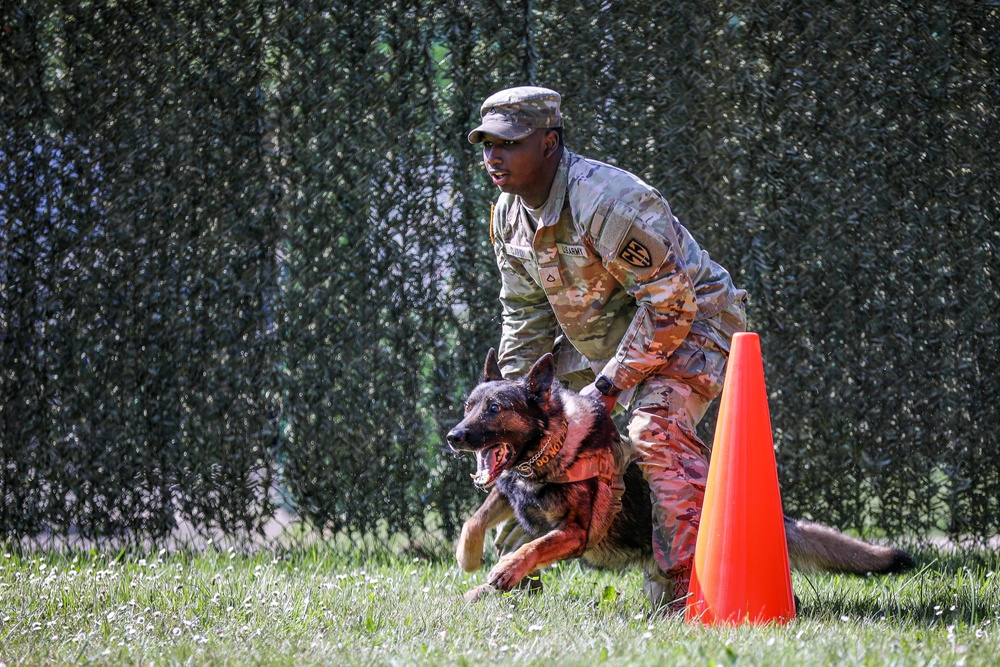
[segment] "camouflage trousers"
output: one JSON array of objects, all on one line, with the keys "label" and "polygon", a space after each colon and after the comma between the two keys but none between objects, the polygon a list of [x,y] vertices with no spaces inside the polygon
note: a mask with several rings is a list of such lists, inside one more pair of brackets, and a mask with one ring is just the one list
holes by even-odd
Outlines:
[{"label": "camouflage trousers", "polygon": [[697,435],[696,428],[712,401],[721,391],[728,353],[709,339],[691,334],[673,355],[666,373],[647,378],[638,387],[630,407],[627,430],[643,474],[650,487],[654,524],[652,528],[653,551],[660,570],[667,575],[688,578],[693,561],[695,545],[708,474],[710,448]]},{"label": "camouflage trousers", "polygon": [[[746,329],[746,317],[743,302],[736,302],[719,315],[706,322],[713,336],[690,333],[658,373],[647,378],[636,387],[627,410],[627,432],[635,451],[636,459],[651,490],[654,524],[651,528],[654,554],[660,572],[647,572],[646,585],[670,591],[686,589],[692,565],[708,473],[710,449],[697,435],[696,428],[711,403],[722,391],[732,334]],[[530,540],[513,519],[499,527],[495,543],[500,554],[508,553]],[[571,381],[570,389],[583,388],[579,381]],[[651,599],[659,596],[650,591]]]}]

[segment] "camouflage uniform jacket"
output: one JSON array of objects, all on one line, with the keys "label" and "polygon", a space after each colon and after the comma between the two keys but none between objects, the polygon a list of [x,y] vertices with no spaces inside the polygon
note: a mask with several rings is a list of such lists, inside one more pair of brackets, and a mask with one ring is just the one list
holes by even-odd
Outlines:
[{"label": "camouflage uniform jacket", "polygon": [[629,172],[565,151],[536,230],[519,197],[503,193],[492,211],[491,235],[502,280],[501,296],[503,328],[498,357],[505,376],[522,376],[543,353],[552,351],[560,329],[574,349],[562,344],[557,357],[560,377],[585,368],[602,373],[623,389],[628,389],[665,366],[671,354],[693,329],[729,348],[728,337],[721,335],[705,322],[746,294],[735,288],[727,271],[710,259],[672,214],[660,193]]}]

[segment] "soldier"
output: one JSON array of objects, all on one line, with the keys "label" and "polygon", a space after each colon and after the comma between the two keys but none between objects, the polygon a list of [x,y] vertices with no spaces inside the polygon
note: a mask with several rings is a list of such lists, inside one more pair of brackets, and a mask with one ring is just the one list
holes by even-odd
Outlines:
[{"label": "soldier", "polygon": [[[745,291],[735,288],[727,271],[712,261],[675,217],[661,194],[631,173],[572,153],[564,147],[559,93],[541,87],[516,87],[491,95],[481,106],[482,123],[467,136],[470,142],[482,145],[485,169],[501,193],[492,212],[490,232],[501,276],[502,334],[497,357],[505,377],[521,377],[544,352],[555,351],[558,375],[567,387],[599,398],[610,412],[618,407],[626,411],[629,435],[651,490],[654,520],[652,535],[658,569],[645,574],[644,589],[655,609],[683,610],[688,590],[710,452],[694,430],[712,400],[720,393],[732,334],[746,329]],[[511,521],[498,532],[497,547],[502,554],[517,548],[526,538]]]}]

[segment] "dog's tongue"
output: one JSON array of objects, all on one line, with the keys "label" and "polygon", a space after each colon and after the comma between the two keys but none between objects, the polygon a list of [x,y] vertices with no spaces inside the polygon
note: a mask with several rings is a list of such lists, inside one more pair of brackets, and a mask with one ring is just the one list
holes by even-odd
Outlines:
[{"label": "dog's tongue", "polygon": [[485,485],[489,483],[494,471],[498,464],[500,448],[492,448],[488,450],[476,452],[477,462],[477,472],[473,477],[476,484]]},{"label": "dog's tongue", "polygon": [[498,448],[493,448],[491,449],[477,452],[477,473],[481,476],[484,472],[488,474],[493,471],[497,464],[498,460]]}]

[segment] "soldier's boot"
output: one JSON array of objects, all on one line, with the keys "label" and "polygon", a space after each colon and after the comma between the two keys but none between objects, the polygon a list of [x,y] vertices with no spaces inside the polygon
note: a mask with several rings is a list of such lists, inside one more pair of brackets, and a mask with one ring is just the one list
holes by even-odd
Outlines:
[{"label": "soldier's boot", "polygon": [[650,602],[653,611],[667,615],[679,614],[685,611],[689,594],[690,574],[664,573],[657,568],[654,572],[644,571],[643,590]]}]

